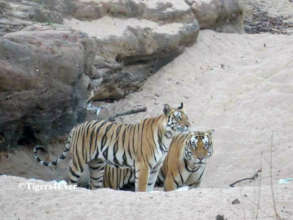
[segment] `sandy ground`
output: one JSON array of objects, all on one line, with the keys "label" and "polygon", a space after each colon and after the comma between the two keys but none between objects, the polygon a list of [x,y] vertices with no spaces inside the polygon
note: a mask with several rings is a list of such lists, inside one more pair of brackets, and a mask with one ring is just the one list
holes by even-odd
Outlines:
[{"label": "sandy ground", "polygon": [[[280,179],[293,178],[293,35],[253,34],[225,34],[206,30],[200,32],[197,43],[149,79],[140,91],[130,95],[125,99],[102,107],[112,112],[119,112],[141,106],[149,108],[147,112],[118,119],[125,122],[135,122],[147,117],[161,114],[164,102],[176,106],[182,101],[193,125],[193,129],[215,129],[214,142],[214,154],[208,164],[208,168],[201,187],[190,191],[138,193],[102,189],[94,191],[83,189],[37,189],[44,185],[56,187],[52,182],[35,181],[17,177],[0,176],[0,219],[164,219],[216,219],[217,215],[223,215],[225,219],[276,219],[276,211],[282,219],[293,219],[293,181],[283,184],[278,183]],[[263,170],[255,181],[244,181],[232,188],[228,185],[241,178],[250,177],[259,169]],[[41,172],[36,165],[19,164],[24,169],[36,169],[35,177]],[[284,5],[274,0],[275,4],[267,4],[273,13]],[[27,157],[32,156],[25,152],[20,152],[13,157]],[[239,200],[240,204],[231,204],[235,199]],[[285,15],[289,8],[284,6]],[[276,210],[272,207],[275,200]],[[271,195],[273,188],[275,197]]]},{"label": "sandy ground", "polygon": [[[140,106],[147,106],[148,112],[122,118],[126,122],[133,122],[149,116],[160,114],[163,104],[177,105],[182,101],[193,125],[193,129],[215,128],[214,145],[215,152],[208,164],[208,169],[201,188],[185,192],[169,192],[139,193],[105,190],[90,191],[82,189],[73,192],[69,190],[41,190],[36,192],[25,187],[19,187],[18,182],[26,182],[26,179],[1,177],[1,201],[1,211],[6,219],[48,219],[75,219],[79,218],[92,219],[96,218],[105,219],[214,219],[219,214],[228,219],[275,219],[273,206],[270,179],[270,168],[272,164],[272,179],[277,211],[283,219],[293,219],[293,182],[279,185],[279,179],[293,177],[293,120],[293,61],[293,38],[289,36],[265,34],[252,35],[226,34],[206,30],[201,32],[197,43],[147,81],[141,91],[130,95],[125,99],[105,107],[118,112]],[[259,168],[263,171],[255,181],[238,184],[235,188],[228,187],[233,181],[252,176]],[[232,204],[233,199],[239,199],[240,204]],[[31,182],[37,185],[44,182]]]},{"label": "sandy ground", "polygon": [[[1,200],[6,202],[0,204],[0,211],[1,219],[22,219],[26,220],[37,219],[101,219],[105,220],[116,219],[195,219],[216,219],[216,216],[224,216],[224,219],[274,219],[273,207],[271,198],[270,187],[266,186],[259,188],[252,187],[222,188],[202,188],[198,190],[163,192],[156,191],[151,193],[137,193],[122,191],[115,191],[108,189],[103,189],[92,191],[80,188],[78,189],[66,189],[58,190],[58,186],[51,183],[40,181],[28,181],[22,178],[2,176],[0,179],[0,184],[6,186],[0,188],[0,194]],[[276,201],[280,215],[285,219],[292,219],[293,210],[288,208],[292,204],[292,196],[288,192],[293,190],[293,185],[286,185],[278,186],[275,190],[277,197]],[[43,189],[47,186],[47,190]]]}]

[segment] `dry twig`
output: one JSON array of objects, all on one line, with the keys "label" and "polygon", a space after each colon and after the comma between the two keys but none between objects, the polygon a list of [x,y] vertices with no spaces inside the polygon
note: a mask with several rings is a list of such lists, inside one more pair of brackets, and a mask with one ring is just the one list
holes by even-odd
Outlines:
[{"label": "dry twig", "polygon": [[120,113],[115,114],[115,115],[108,118],[109,121],[114,121],[115,119],[116,118],[122,116],[133,114],[134,114],[147,111],[147,108],[146,107],[142,107],[144,108],[132,109],[131,110]]},{"label": "dry twig", "polygon": [[[263,175],[261,173],[259,184],[258,198],[257,202],[256,206],[257,204],[256,216],[256,220],[258,219],[258,217],[260,209],[261,196],[262,184],[262,179]],[[260,164],[262,170],[263,166],[263,153],[262,151],[260,155],[260,159],[261,165]]]},{"label": "dry twig", "polygon": [[237,184],[243,181],[251,180],[249,181],[254,180],[258,177],[259,173],[263,170],[259,169],[258,169],[255,174],[251,177],[243,178],[236,181],[229,185],[231,187],[233,187]]},{"label": "dry twig", "polygon": [[281,220],[281,218],[279,214],[278,213],[276,205],[275,196],[273,185],[273,173],[272,175],[273,165],[272,158],[273,158],[272,154],[273,144],[273,131],[271,136],[270,153],[270,184],[272,196],[273,208],[274,208],[275,216],[277,220]]}]

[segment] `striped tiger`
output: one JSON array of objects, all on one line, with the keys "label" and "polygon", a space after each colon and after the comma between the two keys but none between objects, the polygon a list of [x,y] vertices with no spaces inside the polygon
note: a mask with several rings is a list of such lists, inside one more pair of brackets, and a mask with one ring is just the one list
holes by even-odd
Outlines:
[{"label": "striped tiger", "polygon": [[[163,186],[165,191],[175,190],[176,189],[183,186],[187,186],[191,188],[195,188],[199,186],[206,167],[207,159],[213,154],[213,146],[212,135],[215,130],[209,130],[207,131],[195,131],[184,134],[180,134],[174,137],[171,143],[169,151],[160,170],[156,184],[156,186]],[[135,171],[132,169],[122,169],[106,166],[105,168],[104,175],[103,186],[108,188],[117,189],[123,189],[125,185],[131,183],[133,184],[135,180]]]},{"label": "striped tiger", "polygon": [[65,149],[59,158],[54,161],[48,162],[41,160],[38,155],[38,150],[43,147],[37,146],[34,149],[34,158],[41,164],[45,166],[56,166],[58,162],[66,157],[67,152],[71,149],[72,157],[69,166],[69,183],[73,184],[77,184],[86,164],[89,166],[90,182],[89,184],[91,189],[102,187],[105,165],[123,168],[131,168],[135,170],[135,191],[152,191],[160,169],[167,154],[173,136],[187,131],[190,125],[188,118],[183,109],[183,103],[177,108],[173,108],[166,104],[163,109],[163,113],[157,117],[145,119],[137,124],[124,124],[107,121],[91,121],[80,124],[72,129],[65,145]]}]

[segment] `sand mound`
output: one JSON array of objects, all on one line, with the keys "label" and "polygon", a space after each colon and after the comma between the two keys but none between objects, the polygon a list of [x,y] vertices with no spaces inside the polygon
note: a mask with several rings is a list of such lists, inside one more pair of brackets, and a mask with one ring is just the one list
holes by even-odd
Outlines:
[{"label": "sand mound", "polygon": [[[167,192],[137,193],[121,191],[115,191],[108,189],[103,189],[92,191],[81,189],[72,189],[66,188],[61,184],[32,180],[27,180],[22,178],[2,176],[0,179],[0,184],[7,187],[1,187],[0,192],[1,200],[6,202],[0,206],[0,213],[3,219],[113,219],[192,219],[215,219],[218,215],[223,216],[228,219],[254,219],[257,215],[259,219],[273,219],[274,216],[270,190],[268,186],[260,188],[253,187],[221,188],[204,188],[182,192],[178,191]],[[275,190],[278,196],[276,201],[279,205],[281,216],[288,219],[293,212],[287,208],[292,204],[292,198],[287,192],[293,190],[293,185],[279,185]]]}]

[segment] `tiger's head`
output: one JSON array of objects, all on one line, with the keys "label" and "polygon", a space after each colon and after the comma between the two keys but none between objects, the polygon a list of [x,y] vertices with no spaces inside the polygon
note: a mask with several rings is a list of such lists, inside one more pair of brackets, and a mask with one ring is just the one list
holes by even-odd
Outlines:
[{"label": "tiger's head", "polygon": [[213,145],[212,136],[214,132],[214,130],[207,130],[209,131],[200,132],[202,131],[197,131],[191,132],[186,141],[185,153],[184,156],[186,160],[190,161],[193,165],[198,166],[205,165],[206,161],[208,157],[212,156],[213,152]]},{"label": "tiger's head", "polygon": [[180,133],[187,132],[190,126],[190,123],[187,116],[183,110],[183,104],[182,102],[178,108],[173,108],[171,107],[167,104],[164,105],[164,109],[163,110],[164,114],[167,119],[166,132],[167,137],[169,138],[176,135]]}]

